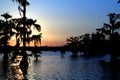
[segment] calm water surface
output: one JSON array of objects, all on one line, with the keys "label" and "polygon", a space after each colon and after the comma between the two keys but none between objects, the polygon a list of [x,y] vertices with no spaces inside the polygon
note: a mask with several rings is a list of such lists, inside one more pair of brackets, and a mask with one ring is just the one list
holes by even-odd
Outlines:
[{"label": "calm water surface", "polygon": [[[71,53],[72,52],[66,52],[64,56],[65,57],[61,57],[61,53],[59,51],[57,52],[47,51],[43,51],[42,53],[42,57],[39,57],[37,61],[36,61],[34,57],[29,57],[29,67],[27,73],[27,75],[25,75],[26,79],[31,80],[120,80],[120,71],[116,70],[112,70],[108,65],[109,65],[109,60],[110,56],[109,55],[101,56],[97,56],[90,58],[92,57],[83,57],[81,56],[77,58],[74,58],[70,57]],[[5,64],[4,63],[2,59],[2,54],[0,57],[0,80],[13,80],[13,72],[10,66],[9,67],[10,63],[9,62]]]}]

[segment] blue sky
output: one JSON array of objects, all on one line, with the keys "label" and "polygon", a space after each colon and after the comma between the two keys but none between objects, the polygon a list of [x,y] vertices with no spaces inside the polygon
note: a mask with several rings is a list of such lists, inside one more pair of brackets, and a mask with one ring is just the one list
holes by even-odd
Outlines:
[{"label": "blue sky", "polygon": [[[27,7],[27,17],[35,19],[37,19],[37,22],[41,25],[42,29],[43,36],[42,40],[42,44],[45,45],[51,45],[53,46],[62,45],[66,43],[66,38],[70,37],[71,36],[78,36],[86,33],[90,33],[95,32],[95,29],[98,28],[102,27],[103,23],[107,22],[109,21],[107,15],[107,14],[115,12],[116,13],[120,13],[120,4],[117,4],[117,0],[27,0],[30,2],[30,6]],[[18,4],[17,3],[13,3],[12,0],[0,0],[0,14],[3,14],[4,12],[8,12],[15,17],[20,17],[17,8]]]}]

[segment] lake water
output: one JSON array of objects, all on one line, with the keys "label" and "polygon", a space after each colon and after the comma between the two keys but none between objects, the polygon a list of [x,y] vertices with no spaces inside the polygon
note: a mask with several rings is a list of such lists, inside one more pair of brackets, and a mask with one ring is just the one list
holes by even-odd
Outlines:
[{"label": "lake water", "polygon": [[[42,57],[39,57],[37,61],[36,61],[34,57],[29,57],[29,63],[30,63],[28,68],[27,73],[25,76],[26,79],[24,80],[120,80],[120,71],[118,70],[114,70],[109,67],[109,63],[110,55],[98,56],[90,57],[86,57],[80,56],[76,58],[74,58],[70,57],[71,53],[72,52],[66,52],[64,56],[65,57],[61,57],[61,53],[58,51],[59,52],[46,51],[42,51]],[[4,63],[2,59],[2,54],[0,57],[0,80],[14,80],[14,75],[13,71],[10,66],[10,62],[4,64]]]}]

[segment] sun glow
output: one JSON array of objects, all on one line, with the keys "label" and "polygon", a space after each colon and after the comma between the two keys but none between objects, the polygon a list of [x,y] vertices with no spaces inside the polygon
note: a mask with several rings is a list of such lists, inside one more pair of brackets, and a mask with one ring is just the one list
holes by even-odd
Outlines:
[{"label": "sun glow", "polygon": [[[60,35],[54,33],[54,31],[53,33],[51,29],[48,29],[46,25],[42,25],[41,27],[42,29],[40,30],[43,30],[39,32],[42,33],[41,44],[41,46],[61,46],[65,45],[65,39]],[[9,45],[14,46],[16,45],[16,37],[14,36],[10,38],[12,39],[9,41]],[[37,30],[32,27],[32,35],[30,36],[34,35],[38,35],[39,33]],[[31,41],[29,45],[28,43],[27,46],[34,46],[34,42]],[[21,44],[20,46],[22,46],[22,41]],[[38,45],[39,46],[40,46],[39,42]]]},{"label": "sun glow", "polygon": [[13,46],[17,45],[16,44],[16,40],[14,39],[12,39],[10,40],[8,45]]},{"label": "sun glow", "polygon": [[32,35],[37,35],[41,32],[39,32],[35,29],[32,27]]}]

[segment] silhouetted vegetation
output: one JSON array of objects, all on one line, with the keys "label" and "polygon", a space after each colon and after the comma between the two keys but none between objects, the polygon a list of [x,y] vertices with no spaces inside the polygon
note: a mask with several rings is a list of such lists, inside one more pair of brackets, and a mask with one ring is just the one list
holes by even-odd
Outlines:
[{"label": "silhouetted vegetation", "polygon": [[[41,55],[41,51],[51,51],[49,50],[55,51],[59,50],[61,53],[61,57],[64,57],[65,51],[71,51],[72,53],[72,57],[77,57],[79,51],[84,53],[83,56],[90,56],[108,54],[108,52],[111,56],[110,60],[110,65],[111,69],[117,69],[112,71],[114,71],[118,70],[120,60],[117,59],[118,56],[120,56],[120,49],[119,51],[120,45],[120,31],[119,33],[120,25],[120,14],[112,13],[108,14],[109,22],[107,23],[103,23],[103,27],[99,28],[96,29],[96,32],[92,33],[86,33],[82,35],[78,36],[73,36],[66,39],[67,44],[65,46],[55,47],[50,47],[44,46],[46,47],[41,47],[41,37],[42,39],[41,26],[38,24],[35,23],[38,21],[31,18],[27,18],[26,15],[26,6],[30,5],[30,3],[26,0],[11,0],[19,3],[18,8],[21,18],[12,18],[12,15],[5,13],[1,15],[4,19],[5,20],[0,19],[0,52],[4,53],[4,57],[3,58],[5,63],[4,63],[4,66],[8,66],[5,64],[8,60],[8,52],[9,54],[12,50],[14,54],[12,60],[13,62],[17,55],[21,55],[23,56],[21,61],[20,64],[20,68],[22,71],[24,76],[25,75],[27,74],[28,62],[28,55],[26,51],[29,50],[33,53],[33,54],[37,61],[39,56]],[[14,35],[16,39],[16,45],[13,47],[8,44],[10,40]],[[34,47],[26,47],[26,44],[30,45],[30,42],[34,42]],[[38,35],[31,34],[33,29],[38,31]],[[102,65],[106,65],[104,61],[100,61],[101,66]],[[120,0],[118,0],[118,3],[120,3]],[[23,46],[20,46],[21,42]],[[39,46],[36,45],[40,44],[39,45]],[[114,65],[116,66],[113,66]]]},{"label": "silhouetted vegetation", "polygon": [[[108,14],[109,19],[109,23],[104,23],[102,28],[98,28],[95,33],[87,33],[83,35],[67,38],[67,45],[62,47],[56,48],[54,48],[54,50],[58,49],[59,50],[62,52],[64,52],[66,50],[70,50],[73,54],[73,56],[77,56],[78,51],[84,52],[84,55],[94,55],[110,53],[113,56],[117,56],[119,51],[120,37],[119,31],[120,25],[120,14],[113,13],[109,13],[111,14]],[[11,1],[15,1],[19,3],[18,7],[19,13],[20,11],[21,18],[12,19],[12,16],[7,13],[6,13],[2,15],[5,19],[6,20],[1,20],[0,23],[1,28],[0,31],[1,40],[0,45],[1,47],[5,47],[9,46],[7,44],[11,37],[14,36],[16,37],[16,42],[15,49],[15,53],[17,53],[16,51],[17,51],[21,50],[26,51],[26,46],[27,42],[28,44],[32,41],[34,42],[34,46],[37,47],[37,45],[39,42],[41,46],[41,35],[43,35],[39,32],[41,31],[41,26],[38,24],[36,24],[36,20],[31,19],[26,17],[26,6],[30,5],[30,3],[26,0],[13,0]],[[40,34],[36,35],[32,34],[32,27],[38,31],[39,33]],[[23,43],[23,49],[20,48],[20,44]],[[36,49],[32,49],[33,52],[36,52]],[[46,47],[46,51],[48,49],[51,49]],[[118,4],[120,1],[118,0]],[[22,52],[25,53],[27,52]],[[52,50],[52,47],[51,48]]]},{"label": "silhouetted vegetation", "polygon": [[77,55],[77,52],[80,51],[84,53],[84,55],[89,56],[95,55],[108,54],[108,52],[111,56],[111,61],[116,61],[118,55],[119,57],[120,53],[119,55],[120,51],[119,49],[120,45],[120,35],[119,31],[120,25],[120,14],[113,13],[109,13],[111,14],[108,14],[109,19],[109,23],[104,23],[102,28],[100,28],[96,29],[96,32],[94,33],[89,33],[89,34],[87,33],[84,35],[73,37],[67,38],[67,47],[69,47],[71,51],[74,54],[72,55]]},{"label": "silhouetted vegetation", "polygon": [[14,24],[11,20],[12,16],[7,13],[5,13],[0,16],[4,17],[4,20],[0,20],[0,46],[5,48],[1,51],[4,53],[4,57],[2,58],[7,59],[8,59],[8,52],[10,51],[7,50],[8,42],[14,34],[12,31],[12,29],[14,26]]},{"label": "silhouetted vegetation", "polygon": [[[27,18],[26,15],[26,6],[30,5],[28,4],[30,3],[26,0],[13,0],[11,1],[15,1],[19,3],[18,8],[21,18],[12,18],[12,15],[11,15],[7,13],[5,13],[1,15],[4,19],[5,20],[0,19],[0,52],[3,53],[4,53],[3,59],[5,60],[3,61],[7,61],[9,57],[10,52],[14,53],[13,54],[11,57],[12,57],[12,61],[14,61],[17,55],[21,55],[23,56],[21,61],[20,63],[20,67],[23,73],[23,75],[26,75],[27,74],[28,62],[28,55],[26,51],[27,50],[26,48],[26,44],[30,45],[30,42],[34,42],[34,46],[37,47],[39,43],[39,46],[41,46],[41,37],[42,33],[40,32],[41,30],[41,26],[38,24],[35,23],[38,21],[31,18]],[[17,39],[15,39],[16,44],[13,48],[11,45],[10,47],[9,42],[13,36]],[[38,35],[34,35],[33,30],[36,30],[38,33]],[[38,53],[36,51],[38,50],[34,49],[33,48],[34,55],[36,53],[34,52]],[[22,43],[22,47],[20,46]]]}]

